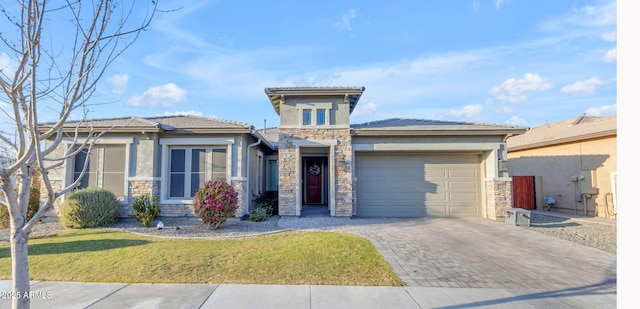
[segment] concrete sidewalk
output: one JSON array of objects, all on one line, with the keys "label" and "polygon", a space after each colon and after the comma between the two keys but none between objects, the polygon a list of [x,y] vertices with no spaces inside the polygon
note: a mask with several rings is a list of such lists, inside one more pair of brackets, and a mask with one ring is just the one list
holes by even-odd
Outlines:
[{"label": "concrete sidewalk", "polygon": [[[140,284],[61,282],[41,282],[33,281],[31,287],[32,295],[31,308],[223,308],[332,308],[477,308],[616,308],[616,291],[592,286],[550,291],[540,290],[471,288],[399,287],[330,286],[302,285],[185,284]],[[2,295],[0,302],[0,308],[10,308],[11,300],[6,298],[11,290],[11,281],[0,281],[0,291]]]}]

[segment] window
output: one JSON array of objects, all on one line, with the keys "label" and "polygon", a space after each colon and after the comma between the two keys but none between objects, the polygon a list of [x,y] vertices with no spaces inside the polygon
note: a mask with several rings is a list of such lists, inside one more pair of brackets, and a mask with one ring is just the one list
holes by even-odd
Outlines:
[{"label": "window", "polygon": [[303,112],[303,125],[310,125],[311,123],[311,109],[304,109]]},{"label": "window", "polygon": [[279,166],[278,165],[278,160],[268,160],[268,178],[267,191],[278,191],[278,185],[279,180],[278,175],[279,171],[278,170]]},{"label": "window", "polygon": [[298,115],[298,124],[302,126],[324,126],[331,125],[331,119],[330,114],[333,107],[333,103],[329,102],[315,102],[313,103],[298,103],[296,108]]},{"label": "window", "polygon": [[318,109],[317,111],[317,115],[316,124],[319,125],[325,125],[326,113],[324,109]]},{"label": "window", "polygon": [[220,179],[226,181],[226,167],[227,163],[226,154],[226,148],[208,147],[176,147],[169,150],[169,198],[192,198],[200,187],[207,181]]},{"label": "window", "polygon": [[87,148],[83,150],[75,156],[74,161],[73,177],[74,181],[78,179],[82,173],[83,168],[85,164],[85,160],[88,160],[87,164],[87,168],[77,188],[97,187],[105,189],[114,193],[119,199],[123,199],[125,195],[125,173],[126,151],[125,145],[93,145],[90,155]]}]

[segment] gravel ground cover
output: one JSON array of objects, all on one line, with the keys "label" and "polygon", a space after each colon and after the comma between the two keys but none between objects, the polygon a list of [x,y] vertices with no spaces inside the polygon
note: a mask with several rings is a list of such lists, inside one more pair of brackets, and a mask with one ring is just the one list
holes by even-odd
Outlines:
[{"label": "gravel ground cover", "polygon": [[[200,238],[231,238],[246,237],[279,232],[286,230],[278,225],[279,216],[274,216],[263,222],[253,222],[236,218],[230,219],[216,230],[210,230],[203,226],[201,221],[196,218],[162,218],[153,222],[150,228],[142,227],[140,223],[130,218],[121,219],[111,226],[104,228],[107,229],[130,232],[159,237]],[[609,225],[536,214],[532,214],[530,227],[520,226],[520,227],[596,248],[613,253],[617,253],[617,229],[615,225]],[[38,223],[34,228],[31,235],[36,236],[61,232],[65,229],[57,222]],[[0,229],[0,241],[8,241],[10,233],[8,229]],[[159,229],[156,226],[159,221],[163,222],[165,228]]]},{"label": "gravel ground cover", "polygon": [[521,227],[549,235],[596,248],[613,253],[617,253],[617,226],[597,223],[586,222],[551,216],[535,214],[531,214],[531,227],[521,226]]}]

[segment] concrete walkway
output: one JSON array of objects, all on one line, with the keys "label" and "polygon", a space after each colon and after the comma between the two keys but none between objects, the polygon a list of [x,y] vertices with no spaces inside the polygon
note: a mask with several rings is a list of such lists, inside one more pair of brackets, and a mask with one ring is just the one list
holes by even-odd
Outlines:
[{"label": "concrete walkway", "polygon": [[[276,308],[280,309],[321,308],[333,309],[346,308],[352,309],[399,308],[405,309],[416,308],[611,308],[616,308],[615,292],[600,291],[595,287],[549,291],[537,290],[462,288],[386,287],[284,285],[206,285],[98,283],[60,282],[32,282],[31,309],[70,308],[207,308]],[[11,281],[0,281],[0,291],[10,291]],[[0,308],[10,308],[10,300],[2,298],[0,302]]]},{"label": "concrete walkway", "polygon": [[[406,287],[386,287],[283,285],[195,285],[149,284],[51,282],[32,282],[32,308],[464,308],[616,308],[617,279],[615,254],[546,235],[505,223],[476,218],[365,219],[330,218],[326,217],[282,217],[278,224],[284,228],[315,231],[338,231],[358,234],[370,240],[407,285]],[[12,291],[10,281],[0,281],[0,292]],[[0,308],[8,307],[9,300],[0,298]]]}]

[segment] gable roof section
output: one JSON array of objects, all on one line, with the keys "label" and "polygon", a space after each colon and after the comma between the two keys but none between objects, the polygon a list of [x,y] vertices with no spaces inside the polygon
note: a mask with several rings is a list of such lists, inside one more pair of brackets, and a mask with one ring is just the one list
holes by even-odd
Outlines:
[{"label": "gable roof section", "polygon": [[362,136],[409,135],[503,135],[507,136],[521,134],[527,131],[529,127],[474,123],[446,121],[398,118],[383,120],[351,125],[353,136]]},{"label": "gable roof section", "polygon": [[280,103],[283,102],[286,96],[345,96],[345,100],[347,100],[350,108],[350,113],[353,112],[356,105],[365,89],[364,87],[284,87],[280,88],[265,88],[265,92],[269,98],[277,114],[280,115]]},{"label": "gable roof section", "polygon": [[[253,126],[243,123],[198,116],[192,115],[181,115],[177,116],[147,117],[144,118],[134,117],[129,117],[88,120],[84,122],[76,121],[71,121],[67,122],[63,125],[64,131],[74,131],[77,126],[80,125],[79,132],[87,132],[91,127],[95,130],[103,130],[110,129],[111,132],[137,132],[141,131],[150,132],[163,132],[168,131],[202,133],[248,133],[253,130]],[[42,123],[39,127],[44,128],[50,127],[56,123]]]},{"label": "gable roof section", "polygon": [[[170,116],[148,117],[143,118],[135,117],[129,117],[87,120],[86,122],[73,121],[67,122],[63,125],[63,132],[74,132],[79,125],[78,132],[87,133],[92,127],[94,131],[100,131],[109,130],[110,133],[161,133],[165,132],[186,133],[217,133],[240,134],[244,133],[249,134],[265,143],[271,150],[276,148],[267,138],[255,130],[253,126],[245,123],[231,121],[192,115],[178,115],[176,116]],[[43,123],[38,126],[42,132],[56,123]]]},{"label": "gable roof section", "polygon": [[604,117],[586,116],[580,116],[558,122],[535,127],[522,135],[512,137],[507,140],[507,148],[511,151],[523,150],[560,144],[602,137],[617,135],[617,115]]}]

